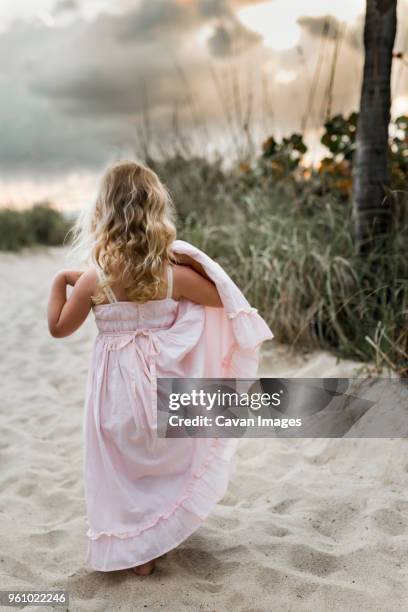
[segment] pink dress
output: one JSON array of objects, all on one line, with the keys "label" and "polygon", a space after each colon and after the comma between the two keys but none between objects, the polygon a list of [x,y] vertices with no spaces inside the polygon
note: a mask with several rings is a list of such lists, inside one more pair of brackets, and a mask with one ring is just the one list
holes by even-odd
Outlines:
[{"label": "pink dress", "polygon": [[99,332],[95,340],[87,383],[84,420],[84,473],[88,531],[87,561],[95,570],[106,571],[130,568],[156,558],[177,546],[196,530],[227,491],[230,461],[238,443],[238,439],[158,438],[156,431],[156,377],[211,378],[256,376],[260,344],[274,336],[266,323],[249,304],[238,288],[221,267],[200,250],[186,242],[178,240],[173,245],[173,251],[191,256],[200,263],[216,285],[223,303],[223,308],[203,307],[187,300],[176,301],[171,298],[139,304],[132,302],[117,302],[111,294],[111,303],[94,306],[93,311]]}]

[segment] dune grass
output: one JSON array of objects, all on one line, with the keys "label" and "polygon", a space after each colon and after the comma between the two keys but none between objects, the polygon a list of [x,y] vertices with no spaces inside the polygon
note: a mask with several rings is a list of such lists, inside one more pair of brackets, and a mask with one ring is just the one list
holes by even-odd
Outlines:
[{"label": "dune grass", "polygon": [[0,209],[0,250],[7,251],[18,251],[25,247],[38,245],[55,246],[62,244],[71,224],[69,222],[62,213],[56,210],[49,202],[35,204],[32,208],[21,210],[17,210],[10,208],[4,208]]}]

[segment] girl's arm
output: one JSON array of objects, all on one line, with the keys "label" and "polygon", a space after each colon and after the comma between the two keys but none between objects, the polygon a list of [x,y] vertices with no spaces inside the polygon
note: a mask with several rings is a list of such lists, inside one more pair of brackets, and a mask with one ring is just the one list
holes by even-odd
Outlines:
[{"label": "girl's arm", "polygon": [[[66,337],[76,331],[85,320],[91,310],[92,304],[91,297],[95,290],[97,282],[96,272],[92,270],[85,273],[73,271],[63,271],[58,273],[54,278],[51,289],[48,305],[48,324],[49,330],[52,336],[58,338]],[[67,285],[71,285],[75,288],[67,301],[66,289]]]},{"label": "girl's arm", "polygon": [[215,284],[210,280],[186,265],[175,265],[173,268],[173,298],[176,299],[184,298],[201,305],[213,307],[222,307],[223,305]]}]

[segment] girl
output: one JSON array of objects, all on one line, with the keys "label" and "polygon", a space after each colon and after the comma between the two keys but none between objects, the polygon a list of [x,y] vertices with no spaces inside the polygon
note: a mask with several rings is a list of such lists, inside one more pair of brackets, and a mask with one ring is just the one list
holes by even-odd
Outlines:
[{"label": "girl", "polygon": [[[263,341],[272,337],[271,331],[223,269],[200,250],[185,242],[175,239],[171,202],[168,193],[154,172],[138,163],[124,162],[113,166],[105,173],[96,202],[87,219],[77,223],[75,245],[85,246],[89,268],[86,272],[62,271],[53,280],[48,309],[49,332],[58,339],[77,331],[92,308],[99,333],[95,340],[87,385],[84,418],[84,469],[88,532],[87,562],[95,569],[105,571],[132,568],[140,576],[153,572],[156,559],[182,542],[196,529],[226,492],[230,461],[238,441],[233,439],[161,438],[157,437],[157,377],[188,378],[255,377],[257,368],[259,348]],[[71,296],[66,296],[66,285],[73,285]]]}]

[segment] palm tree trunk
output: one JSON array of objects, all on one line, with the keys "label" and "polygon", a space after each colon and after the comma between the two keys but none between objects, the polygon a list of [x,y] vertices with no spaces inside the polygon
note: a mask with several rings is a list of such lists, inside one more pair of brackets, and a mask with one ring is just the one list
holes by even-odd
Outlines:
[{"label": "palm tree trunk", "polygon": [[358,253],[366,253],[379,244],[382,238],[386,237],[390,226],[391,213],[389,200],[386,196],[386,188],[389,181],[388,156],[388,132],[390,120],[392,54],[395,40],[397,19],[396,14],[397,0],[367,0],[364,36],[365,59],[359,118],[357,129],[353,200],[355,219],[355,236]]}]

